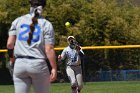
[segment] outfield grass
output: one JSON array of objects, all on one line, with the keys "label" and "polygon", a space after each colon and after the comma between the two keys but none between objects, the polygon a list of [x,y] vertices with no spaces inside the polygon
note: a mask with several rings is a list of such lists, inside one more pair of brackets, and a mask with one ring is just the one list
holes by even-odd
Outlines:
[{"label": "outfield grass", "polygon": [[[84,88],[81,93],[140,93],[140,81],[117,81],[115,82],[89,82],[84,85]],[[54,83],[53,82],[52,87],[50,91],[50,93],[71,93],[70,86],[70,84],[68,83]],[[0,85],[0,93],[14,93],[13,85]],[[32,89],[30,93],[34,93]]]}]

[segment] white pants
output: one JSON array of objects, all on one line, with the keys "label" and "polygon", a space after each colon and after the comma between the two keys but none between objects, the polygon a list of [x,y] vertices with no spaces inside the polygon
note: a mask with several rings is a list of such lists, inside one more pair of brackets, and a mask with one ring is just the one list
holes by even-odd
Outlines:
[{"label": "white pants", "polygon": [[79,91],[80,90],[84,87],[83,86],[82,73],[81,66],[67,66],[66,68],[66,72],[70,81],[72,87],[76,87],[74,86],[78,87]]},{"label": "white pants", "polygon": [[15,93],[29,93],[30,86],[33,85],[33,86],[35,93],[47,93],[49,92],[49,88],[50,84],[49,79],[50,74],[48,68],[47,64],[46,64],[45,60],[41,59],[30,59],[22,58],[18,58],[15,63],[13,76],[15,91]]}]

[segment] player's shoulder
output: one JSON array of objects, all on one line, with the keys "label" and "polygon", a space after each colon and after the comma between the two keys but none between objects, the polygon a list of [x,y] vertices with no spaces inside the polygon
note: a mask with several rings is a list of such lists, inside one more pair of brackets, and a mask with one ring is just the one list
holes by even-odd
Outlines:
[{"label": "player's shoulder", "polygon": [[21,18],[31,18],[33,16],[30,14],[24,14],[26,15],[22,15]]},{"label": "player's shoulder", "polygon": [[49,26],[53,24],[50,22],[50,21],[43,17],[40,18],[40,19],[42,23],[45,23],[43,24]]},{"label": "player's shoulder", "polygon": [[64,48],[65,51],[69,51],[69,49],[70,51],[69,46],[68,46]]},{"label": "player's shoulder", "polygon": [[25,14],[27,15],[23,15],[16,18],[12,23],[19,23],[17,22],[21,21],[22,18],[26,18],[29,17],[29,14]]},{"label": "player's shoulder", "polygon": [[20,16],[15,19],[17,19],[28,18],[32,16],[30,14],[26,14],[21,16]]}]

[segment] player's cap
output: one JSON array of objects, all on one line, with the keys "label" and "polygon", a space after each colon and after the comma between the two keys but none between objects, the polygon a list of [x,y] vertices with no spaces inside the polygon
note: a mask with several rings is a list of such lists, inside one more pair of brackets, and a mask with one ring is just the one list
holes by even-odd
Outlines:
[{"label": "player's cap", "polygon": [[68,40],[75,39],[75,37],[73,36],[68,36],[67,40],[70,41]]},{"label": "player's cap", "polygon": [[29,0],[29,2],[31,5],[31,7],[35,7],[40,6],[45,7],[46,3],[46,0]]}]

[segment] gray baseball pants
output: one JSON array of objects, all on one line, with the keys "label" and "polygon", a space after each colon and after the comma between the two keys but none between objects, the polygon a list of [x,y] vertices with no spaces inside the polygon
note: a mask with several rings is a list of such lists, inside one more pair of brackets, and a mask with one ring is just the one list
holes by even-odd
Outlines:
[{"label": "gray baseball pants", "polygon": [[80,91],[83,87],[82,72],[81,66],[67,66],[66,68],[66,72],[70,81],[72,87],[78,87],[78,88]]},{"label": "gray baseball pants", "polygon": [[36,93],[48,93],[49,91],[50,84],[49,79],[50,74],[49,71],[48,67],[44,59],[33,59],[21,58],[17,58],[15,62],[13,77],[15,90],[15,93],[29,93],[29,90],[31,86],[32,85],[35,92]]}]

